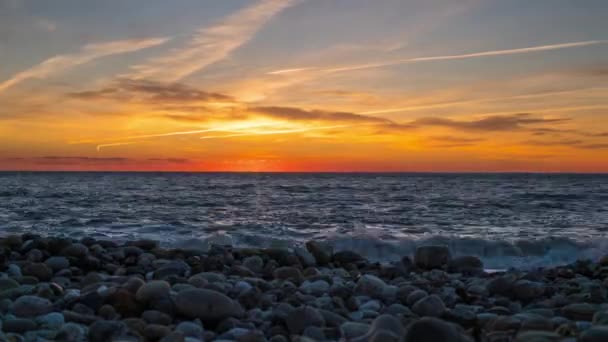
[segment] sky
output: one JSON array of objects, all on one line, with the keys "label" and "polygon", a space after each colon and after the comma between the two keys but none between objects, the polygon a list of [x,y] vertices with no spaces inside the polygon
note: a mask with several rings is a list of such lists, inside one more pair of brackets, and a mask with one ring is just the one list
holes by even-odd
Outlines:
[{"label": "sky", "polygon": [[201,0],[0,0],[0,170],[219,171],[336,172],[608,172],[608,1],[602,0]]}]

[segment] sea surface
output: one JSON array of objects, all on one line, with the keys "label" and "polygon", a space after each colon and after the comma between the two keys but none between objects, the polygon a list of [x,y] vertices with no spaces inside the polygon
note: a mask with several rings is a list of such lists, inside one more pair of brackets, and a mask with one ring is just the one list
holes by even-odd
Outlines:
[{"label": "sea surface", "polygon": [[168,246],[188,247],[217,243],[231,243],[236,246],[294,246],[312,239],[329,241],[337,249],[352,249],[374,260],[398,260],[401,256],[411,254],[417,245],[436,243],[448,244],[454,254],[480,255],[487,267],[496,268],[546,266],[570,262],[580,258],[596,258],[608,252],[608,175],[528,174],[324,174],[252,173],[54,173],[2,172],[0,176],[0,234],[31,232],[48,235],[63,235],[77,238],[86,236],[119,240],[146,238],[158,239]]}]

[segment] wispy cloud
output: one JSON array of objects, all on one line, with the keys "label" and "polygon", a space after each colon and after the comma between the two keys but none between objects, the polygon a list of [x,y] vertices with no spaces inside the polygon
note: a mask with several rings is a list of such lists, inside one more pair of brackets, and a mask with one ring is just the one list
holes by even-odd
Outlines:
[{"label": "wispy cloud", "polygon": [[252,5],[234,13],[212,26],[202,28],[195,33],[185,47],[173,49],[163,56],[151,59],[145,63],[134,66],[134,73],[126,76],[133,78],[141,78],[168,81],[177,81],[189,75],[223,59],[235,50],[250,40],[266,23],[283,10],[297,2],[293,0],[262,0]]},{"label": "wispy cloud", "polygon": [[16,74],[9,79],[0,84],[0,92],[1,92],[23,81],[33,78],[42,79],[69,69],[92,61],[99,58],[112,55],[136,51],[165,43],[169,38],[152,38],[148,39],[140,39],[124,40],[101,43],[90,44],[86,45],[77,52],[71,54],[59,55],[46,60],[39,64]]},{"label": "wispy cloud", "polygon": [[271,71],[269,74],[275,75],[296,73],[310,71],[316,71],[326,73],[342,72],[385,67],[396,65],[413,63],[452,60],[456,60],[485,57],[523,54],[546,51],[588,46],[603,44],[608,43],[608,40],[592,40],[588,41],[572,42],[512,49],[496,50],[471,53],[422,57],[410,58],[376,62],[372,63],[328,68],[316,67],[301,67]]},{"label": "wispy cloud", "polygon": [[528,113],[520,113],[513,115],[502,115],[490,116],[478,119],[466,121],[467,120],[457,120],[446,118],[435,117],[421,118],[409,123],[413,126],[421,127],[424,126],[437,126],[458,129],[482,131],[514,131],[522,129],[529,125],[559,123],[570,120],[566,118],[548,118],[538,117]]}]

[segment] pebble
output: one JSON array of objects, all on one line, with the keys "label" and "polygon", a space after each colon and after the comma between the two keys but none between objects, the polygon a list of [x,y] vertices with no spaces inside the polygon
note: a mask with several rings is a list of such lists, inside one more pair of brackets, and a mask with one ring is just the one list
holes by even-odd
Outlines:
[{"label": "pebble", "polygon": [[451,257],[450,252],[447,246],[435,245],[430,246],[421,246],[416,249],[414,258],[414,262],[416,266],[423,269],[427,269],[440,268],[445,265],[447,265]]},{"label": "pebble", "polygon": [[412,311],[420,316],[439,317],[444,313],[446,308],[442,300],[438,296],[434,295],[430,295],[419,300],[412,306]]},{"label": "pebble", "polygon": [[39,297],[27,295],[18,298],[14,303],[13,310],[16,316],[21,317],[30,317],[42,315],[46,314],[52,311],[53,307],[52,302],[47,299]]},{"label": "pebble", "polygon": [[295,309],[288,313],[286,319],[286,324],[288,329],[291,334],[298,335],[302,334],[307,327],[313,326],[320,327],[324,325],[325,321],[321,313],[316,309],[312,307],[308,306],[302,306]]},{"label": "pebble", "polygon": [[179,312],[183,315],[189,318],[198,318],[204,321],[219,321],[226,318],[242,315],[243,311],[239,304],[220,292],[204,289],[188,289],[179,292],[175,300],[175,304]]}]

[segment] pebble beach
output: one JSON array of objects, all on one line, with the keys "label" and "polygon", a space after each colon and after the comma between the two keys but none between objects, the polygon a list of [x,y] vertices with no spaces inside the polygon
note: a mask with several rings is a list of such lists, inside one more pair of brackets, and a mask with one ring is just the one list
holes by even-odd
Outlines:
[{"label": "pebble beach", "polygon": [[302,247],[261,249],[214,245],[207,250],[162,248],[154,240],[138,240],[121,243],[85,238],[78,240],[24,234],[0,237],[0,314],[2,326],[1,341],[237,341],[242,342],[265,341],[279,342],[290,341],[492,341],[608,341],[608,304],[605,299],[608,282],[608,257],[598,261],[582,260],[570,265],[525,271],[511,270],[487,272],[479,259],[472,256],[452,257],[446,246],[420,246],[413,255],[404,255],[402,259],[383,263],[371,262],[351,250],[334,252],[330,246],[312,240]]}]

